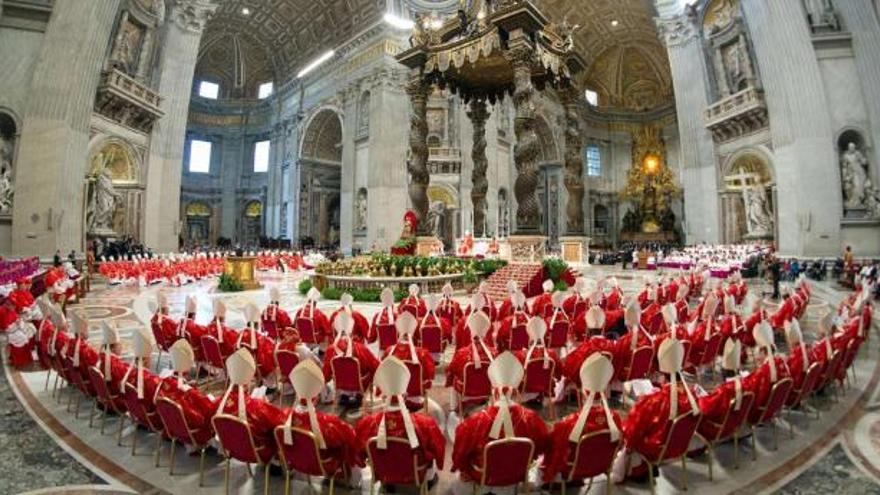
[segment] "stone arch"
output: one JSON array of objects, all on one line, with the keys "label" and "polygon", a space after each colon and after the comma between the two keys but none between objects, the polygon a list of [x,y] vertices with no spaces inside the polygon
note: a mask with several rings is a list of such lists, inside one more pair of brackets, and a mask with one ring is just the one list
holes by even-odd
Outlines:
[{"label": "stone arch", "polygon": [[250,246],[254,246],[259,244],[260,238],[263,234],[263,203],[258,199],[247,199],[243,204],[241,217],[242,221],[240,238],[243,245]]},{"label": "stone arch", "polygon": [[772,222],[772,232],[766,231],[760,239],[771,239],[776,237],[777,226],[775,178],[772,157],[768,149],[757,147],[749,147],[733,153],[725,162],[721,169],[720,202],[722,241],[728,243],[736,243],[760,238],[749,230],[747,205],[744,197],[758,189],[766,199],[766,206]]},{"label": "stone arch", "polygon": [[141,155],[127,140],[114,136],[96,136],[90,143],[88,149],[88,160],[86,170],[86,176],[93,176],[98,173],[104,168],[110,168],[111,178],[114,184],[140,184],[142,180],[141,172],[142,170]]},{"label": "stone arch", "polygon": [[863,152],[867,149],[873,148],[870,138],[870,134],[861,128],[853,126],[845,126],[836,133],[835,140],[835,148],[838,153],[842,153],[846,148],[850,142],[854,142]]},{"label": "stone arch", "polygon": [[185,239],[186,244],[192,246],[204,243],[214,243],[214,238],[213,225],[215,221],[212,207],[206,202],[199,200],[195,200],[188,203],[184,209],[184,213],[185,231],[183,235]]},{"label": "stone arch", "polygon": [[538,157],[538,163],[558,162],[560,160],[557,142],[551,126],[548,121],[544,116],[539,115],[535,122],[535,131],[537,135],[540,146],[540,151]]},{"label": "stone arch", "polygon": [[595,234],[607,235],[610,231],[611,213],[610,208],[602,204],[595,204],[593,208],[593,225],[592,229]]},{"label": "stone arch", "polygon": [[322,107],[312,114],[304,127],[303,137],[300,144],[300,156],[305,159],[320,162],[342,164],[342,145],[343,125],[341,113],[330,107]]}]

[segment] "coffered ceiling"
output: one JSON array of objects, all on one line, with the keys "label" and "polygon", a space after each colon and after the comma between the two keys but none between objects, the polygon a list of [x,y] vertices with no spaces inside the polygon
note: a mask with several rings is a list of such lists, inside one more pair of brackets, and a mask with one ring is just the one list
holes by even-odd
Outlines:
[{"label": "coffered ceiling", "polygon": [[[386,0],[220,0],[220,6],[207,28],[203,38],[197,73],[201,76],[219,79],[225,96],[252,97],[256,92],[255,85],[266,80],[284,81],[292,77],[308,62],[327,50],[333,48],[381,19],[387,8]],[[653,20],[654,12],[651,0],[531,0],[555,21],[581,25],[575,36],[576,45],[588,66],[579,83],[598,92],[601,107],[642,110],[659,106],[672,101],[672,87],[666,51],[658,38]],[[453,9],[456,3],[449,0],[403,0],[412,8],[423,11],[436,6],[440,10]]]}]

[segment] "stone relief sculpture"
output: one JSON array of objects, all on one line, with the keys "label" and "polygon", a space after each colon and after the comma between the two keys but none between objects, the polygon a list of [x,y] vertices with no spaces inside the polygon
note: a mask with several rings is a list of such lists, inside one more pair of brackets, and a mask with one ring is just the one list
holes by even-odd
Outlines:
[{"label": "stone relief sculpture", "polygon": [[370,92],[366,91],[361,96],[358,105],[358,111],[357,134],[358,137],[363,137],[369,135],[370,117],[370,107],[371,97]]},{"label": "stone relief sculpture", "polygon": [[11,213],[13,204],[14,188],[12,181],[12,161],[13,143],[11,139],[6,138],[0,133],[0,214],[7,214]]},{"label": "stone relief sculpture", "polygon": [[111,52],[109,60],[111,67],[117,69],[130,75],[134,75],[137,69],[137,58],[143,38],[143,30],[125,17],[121,24]]},{"label": "stone relief sculpture", "polygon": [[367,229],[367,191],[364,189],[360,189],[357,196],[355,206],[355,229],[358,231],[363,231]]},{"label": "stone relief sculpture", "polygon": [[92,192],[87,210],[88,232],[94,234],[110,234],[115,233],[113,230],[113,219],[120,202],[123,198],[122,194],[116,191],[110,176],[109,170],[105,168],[93,178]]},{"label": "stone relief sculpture", "polygon": [[745,207],[747,232],[748,238],[761,238],[772,237],[773,233],[773,222],[772,213],[767,195],[766,188],[762,185],[753,185],[755,186],[745,187],[742,192]]},{"label": "stone relief sculpture", "polygon": [[431,235],[440,239],[444,238],[444,221],[446,213],[446,205],[441,201],[433,201],[429,209],[428,217],[430,232]]},{"label": "stone relief sculpture", "polygon": [[808,21],[812,31],[815,32],[824,30],[829,31],[840,31],[840,22],[831,0],[803,0],[807,14]]},{"label": "stone relief sculpture", "polygon": [[868,162],[866,158],[855,143],[850,142],[841,156],[841,171],[843,180],[844,204],[844,209],[861,209],[865,208],[866,200],[866,184],[868,176],[867,172]]}]

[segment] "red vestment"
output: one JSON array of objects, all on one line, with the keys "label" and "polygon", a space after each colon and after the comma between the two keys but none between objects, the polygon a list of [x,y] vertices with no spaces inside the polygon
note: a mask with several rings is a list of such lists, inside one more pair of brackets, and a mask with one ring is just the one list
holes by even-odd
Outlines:
[{"label": "red vestment", "polygon": [[[411,413],[410,415],[419,444],[417,448],[418,465],[425,465],[430,467],[432,463],[436,463],[437,469],[442,469],[444,462],[446,439],[435,421],[432,417],[422,413]],[[370,439],[377,435],[381,420],[385,415],[386,432],[388,437],[407,439],[403,418],[400,411],[395,410],[383,413],[379,412],[365,416],[358,421],[355,428],[357,441],[357,465],[364,466],[368,456],[367,449]],[[394,480],[385,480],[393,483]]]},{"label": "red vestment", "polygon": [[[570,441],[569,437],[577,422],[580,410],[567,416],[554,424],[550,436],[547,453],[544,458],[543,469],[543,479],[545,483],[550,483],[560,474],[564,479],[570,472],[569,462],[573,461],[573,457],[577,444]],[[607,418],[604,410],[598,400],[590,410],[582,435],[608,429]],[[620,417],[616,411],[612,411],[612,417],[619,430],[622,430]]]}]

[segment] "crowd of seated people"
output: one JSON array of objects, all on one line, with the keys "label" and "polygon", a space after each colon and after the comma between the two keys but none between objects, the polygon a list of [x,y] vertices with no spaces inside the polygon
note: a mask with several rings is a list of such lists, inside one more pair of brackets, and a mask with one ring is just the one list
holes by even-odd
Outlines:
[{"label": "crowd of seated people", "polygon": [[[78,397],[97,401],[99,408],[188,447],[204,456],[216,435],[223,456],[269,467],[278,463],[284,470],[350,482],[369,463],[375,483],[429,485],[440,470],[451,470],[461,482],[490,487],[522,483],[532,461],[539,461],[542,483],[571,483],[604,474],[616,481],[654,478],[656,465],[687,454],[697,433],[711,446],[737,436],[740,429],[773,422],[784,406],[795,407],[815,393],[843,381],[873,323],[870,280],[821,319],[816,339],[808,342],[799,326],[813,294],[810,282],[803,278],[783,289],[784,298],[775,310],[747,303],[748,286],[737,276],[721,281],[696,270],[652,279],[632,293],[625,293],[615,279],[579,280],[570,291],[544,294],[529,301],[513,283],[506,301],[495,301],[481,287],[464,309],[453,297],[450,285],[439,298],[411,289],[409,297],[395,304],[391,290],[384,291],[382,310],[370,322],[353,307],[349,297],[332,313],[318,307],[319,293],[313,288],[304,305],[288,313],[277,289],[271,289],[267,307],[246,306],[244,328],[231,327],[222,300],[215,298],[214,315],[199,322],[193,296],[188,298],[183,314],[173,315],[161,291],[150,326],[133,329],[131,360],[121,357],[119,327],[104,323],[99,346],[89,323],[44,296],[36,300],[24,289],[8,294],[1,317],[15,367],[43,366]],[[380,404],[352,424],[326,410],[328,401],[360,408],[370,396]],[[205,392],[190,377],[224,373],[229,383],[219,398]],[[448,387],[453,400],[446,411],[427,396],[430,387]],[[172,367],[156,375],[150,361],[158,351],[170,354]],[[697,385],[718,367],[729,377],[721,383]],[[552,405],[549,419],[525,403],[544,400]],[[572,414],[556,419],[555,405],[575,407]],[[293,407],[279,406],[287,392],[294,392]],[[452,466],[444,465],[446,445],[452,444]],[[449,363],[440,360],[449,345],[456,349]],[[581,466],[586,451],[599,466]],[[318,471],[302,458],[317,454]],[[775,340],[787,340],[787,354],[775,345]],[[445,384],[435,381],[436,369],[445,374]],[[401,454],[414,461],[401,469]],[[182,415],[188,428],[181,431],[177,414]]]}]

